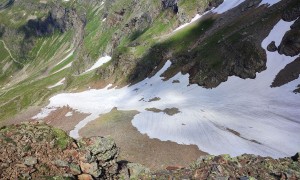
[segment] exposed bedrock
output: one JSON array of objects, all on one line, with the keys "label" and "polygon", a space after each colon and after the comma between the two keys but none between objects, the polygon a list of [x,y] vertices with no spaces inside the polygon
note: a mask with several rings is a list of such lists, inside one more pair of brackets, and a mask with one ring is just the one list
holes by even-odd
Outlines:
[{"label": "exposed bedrock", "polygon": [[285,68],[280,71],[276,76],[276,77],[273,82],[271,86],[272,87],[278,87],[288,83],[299,78],[300,72],[300,57],[297,58],[297,59],[290,63],[285,66]]},{"label": "exposed bedrock", "polygon": [[298,55],[300,52],[300,29],[293,29],[289,31],[284,35],[284,36],[281,43],[278,48],[278,50],[279,54],[283,54],[289,56],[293,56],[291,57]]}]

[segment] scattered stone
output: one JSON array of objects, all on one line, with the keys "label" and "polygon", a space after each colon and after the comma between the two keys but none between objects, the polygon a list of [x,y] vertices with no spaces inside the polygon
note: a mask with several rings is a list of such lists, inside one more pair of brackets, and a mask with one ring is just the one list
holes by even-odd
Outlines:
[{"label": "scattered stone", "polygon": [[267,46],[267,50],[271,52],[273,52],[277,51],[277,47],[276,46],[275,41],[273,41]]},{"label": "scattered stone", "polygon": [[156,97],[151,99],[147,102],[149,102],[158,101],[162,99],[158,97]]},{"label": "scattered stone", "polygon": [[142,165],[141,164],[133,163],[128,163],[127,166],[130,172],[130,177],[133,179],[138,179],[139,175],[140,176],[146,175],[150,173],[150,170]]},{"label": "scattered stone", "polygon": [[54,161],[54,164],[60,167],[68,167],[68,162],[66,161],[61,160],[58,160]]},{"label": "scattered stone", "polygon": [[25,157],[24,164],[29,165],[27,166],[32,166],[36,164],[37,164],[37,158],[30,156],[29,157]]},{"label": "scattered stone", "polygon": [[69,165],[70,170],[73,175],[76,175],[81,174],[81,170],[79,165],[73,163]]},{"label": "scattered stone", "polygon": [[294,94],[300,93],[300,83],[293,92],[296,93]]},{"label": "scattered stone", "polygon": [[88,174],[82,174],[78,176],[78,180],[93,180],[92,176]]},{"label": "scattered stone", "polygon": [[[66,177],[72,178],[83,173],[88,175],[84,175],[81,177],[88,179],[92,177],[103,179],[116,179],[117,175],[118,167],[116,160],[118,153],[118,149],[112,139],[100,138],[83,139],[82,143],[77,142],[71,138],[63,131],[59,129],[51,127],[41,122],[34,122],[32,123],[26,123],[18,125],[7,126],[0,129],[0,140],[1,144],[0,153],[0,179],[3,177],[9,177],[12,179],[18,179],[21,177],[25,179],[40,179],[41,176],[51,177],[57,179],[66,179]],[[80,143],[80,147],[76,145]],[[13,142],[19,142],[14,144]]]},{"label": "scattered stone", "polygon": [[83,151],[81,152],[80,152],[79,156],[79,160],[86,163],[90,163],[90,162],[94,161],[94,157],[92,156],[90,151]]},{"label": "scattered stone", "polygon": [[88,164],[90,163],[82,163],[81,161],[80,166],[81,169],[84,173],[89,174],[95,177],[99,177],[101,174],[101,170],[98,166],[98,164],[94,162],[95,163]]}]

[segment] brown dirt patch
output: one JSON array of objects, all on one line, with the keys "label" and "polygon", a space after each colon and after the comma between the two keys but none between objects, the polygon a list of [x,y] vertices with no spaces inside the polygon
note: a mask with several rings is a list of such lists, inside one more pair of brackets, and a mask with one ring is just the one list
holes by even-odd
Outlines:
[{"label": "brown dirt patch", "polygon": [[[64,107],[56,110],[52,112],[45,118],[42,121],[48,124],[61,129],[67,132],[68,133],[72,130],[74,129],[75,125],[76,125],[82,120],[90,114],[86,114],[80,113],[74,110],[69,107]],[[42,107],[36,106],[32,107],[31,107],[25,111],[14,117],[5,121],[1,122],[0,123],[0,127],[15,124],[19,124],[23,122],[30,121],[37,121],[36,119],[32,119],[32,117],[39,113]],[[67,112],[68,113],[72,111],[72,116],[66,116]]]},{"label": "brown dirt patch", "polygon": [[132,126],[131,121],[138,112],[136,111],[120,111],[115,108],[109,113],[103,115],[96,120],[89,123],[79,132],[82,137],[101,136],[111,136],[116,142],[117,146],[121,148],[121,151],[119,160],[125,160],[133,162],[139,163],[154,170],[167,168],[169,166],[188,166],[192,162],[202,155],[208,154],[207,153],[200,151],[196,145],[180,145],[176,143],[168,141],[161,141],[157,139],[151,139],[146,135],[141,134],[136,128]]},{"label": "brown dirt patch", "polygon": [[[67,132],[68,133],[72,130],[73,130],[76,125],[82,120],[90,114],[86,114],[80,113],[74,110],[69,107],[62,107],[64,108],[60,108],[50,113],[47,117],[43,119],[44,122],[48,124],[61,129]],[[68,112],[72,112],[72,115],[70,116],[66,116]]]}]

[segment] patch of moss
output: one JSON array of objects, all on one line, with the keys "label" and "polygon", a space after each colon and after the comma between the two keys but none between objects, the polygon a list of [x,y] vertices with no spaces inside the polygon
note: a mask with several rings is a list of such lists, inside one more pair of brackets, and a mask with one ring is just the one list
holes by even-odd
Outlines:
[{"label": "patch of moss", "polygon": [[55,136],[56,140],[56,144],[59,148],[64,149],[65,149],[69,146],[72,141],[72,140],[67,134],[67,133],[62,130],[57,128],[53,128],[53,132]]}]

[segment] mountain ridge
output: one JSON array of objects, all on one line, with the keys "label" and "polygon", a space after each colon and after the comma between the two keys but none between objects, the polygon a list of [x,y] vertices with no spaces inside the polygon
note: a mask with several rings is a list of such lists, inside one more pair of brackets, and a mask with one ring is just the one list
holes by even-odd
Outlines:
[{"label": "mountain ridge", "polygon": [[43,123],[36,122],[2,127],[0,130],[1,153],[0,158],[0,178],[5,179],[8,177],[15,179],[77,179],[81,180],[98,179],[167,179],[171,178],[180,179],[233,179],[295,179],[300,178],[300,162],[299,153],[289,158],[283,158],[276,160],[269,157],[263,157],[245,154],[237,157],[231,157],[227,155],[213,156],[209,155],[200,157],[188,167],[170,166],[164,170],[152,171],[142,165],[128,162],[122,160],[118,160],[118,154],[119,150],[111,138],[95,137],[74,140],[61,130],[49,126]]}]

